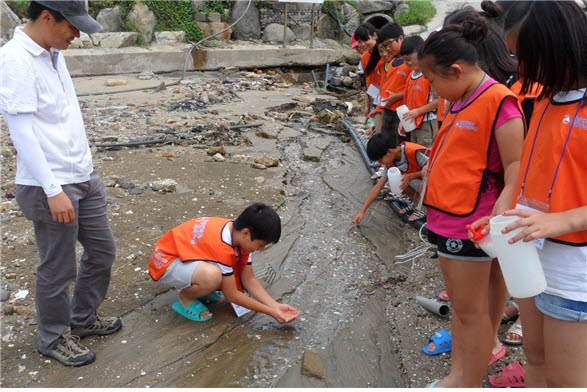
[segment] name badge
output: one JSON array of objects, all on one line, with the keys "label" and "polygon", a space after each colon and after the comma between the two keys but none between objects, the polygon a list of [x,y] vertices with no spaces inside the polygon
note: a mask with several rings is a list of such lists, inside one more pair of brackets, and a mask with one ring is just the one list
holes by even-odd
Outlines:
[{"label": "name badge", "polygon": [[376,86],[373,84],[371,84],[368,89],[367,92],[368,95],[375,99],[377,99],[380,94],[380,89]]},{"label": "name badge", "polygon": [[244,315],[250,312],[251,312],[251,310],[242,306],[232,303],[231,304],[236,314],[239,318]]},{"label": "name badge", "polygon": [[[517,201],[516,208],[528,211],[543,213],[548,213],[549,209],[549,205],[545,203],[532,199],[523,196],[519,196]],[[535,245],[538,249],[543,249],[545,239],[535,239],[534,241]]]}]

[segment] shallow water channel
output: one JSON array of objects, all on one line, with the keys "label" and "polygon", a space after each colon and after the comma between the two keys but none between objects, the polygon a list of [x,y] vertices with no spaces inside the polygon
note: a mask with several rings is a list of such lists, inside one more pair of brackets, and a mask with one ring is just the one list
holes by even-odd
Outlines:
[{"label": "shallow water channel", "polygon": [[[124,328],[117,334],[106,340],[97,353],[101,361],[75,371],[61,367],[44,379],[41,386],[122,387],[369,387],[401,387],[406,385],[390,337],[391,332],[386,307],[390,300],[388,291],[380,289],[394,273],[390,261],[395,254],[404,252],[399,221],[384,204],[370,217],[373,207],[365,217],[363,228],[350,227],[349,222],[359,208],[371,185],[366,169],[353,143],[345,143],[337,136],[308,131],[292,130],[292,137],[278,141],[284,167],[288,168],[285,180],[286,202],[279,210],[283,227],[281,241],[254,257],[254,269],[271,294],[280,301],[288,303],[301,311],[300,317],[292,323],[279,325],[270,317],[260,314],[247,315],[238,320],[227,303],[209,305],[214,317],[210,321],[199,323],[178,317],[170,308],[177,295],[175,291],[169,291],[159,296],[145,306],[124,316]],[[302,358],[307,349],[317,353],[322,362],[325,378],[308,377],[301,374]],[[316,145],[323,151],[320,162],[304,160],[303,149]]]}]

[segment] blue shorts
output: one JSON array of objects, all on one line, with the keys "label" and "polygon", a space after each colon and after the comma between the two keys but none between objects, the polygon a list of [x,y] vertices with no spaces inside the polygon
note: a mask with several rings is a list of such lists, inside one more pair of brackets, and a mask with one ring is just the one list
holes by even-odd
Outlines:
[{"label": "blue shorts", "polygon": [[587,302],[584,302],[567,299],[554,295],[542,293],[535,297],[535,302],[538,309],[544,314],[556,319],[560,320],[578,322],[587,322]]}]

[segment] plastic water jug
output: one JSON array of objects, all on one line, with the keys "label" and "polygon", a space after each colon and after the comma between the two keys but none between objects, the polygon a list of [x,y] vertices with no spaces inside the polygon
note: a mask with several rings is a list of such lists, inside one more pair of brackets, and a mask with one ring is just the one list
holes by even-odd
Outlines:
[{"label": "plastic water jug", "polygon": [[491,238],[491,233],[485,234],[481,233],[486,226],[487,225],[482,225],[476,230],[472,229],[471,225],[467,225],[466,228],[472,232],[474,240],[479,246],[488,256],[492,258],[496,258],[497,256],[493,242]]},{"label": "plastic water jug", "polygon": [[394,194],[400,194],[402,193],[401,188],[401,174],[400,170],[396,167],[390,167],[392,168],[388,169],[387,176],[390,189],[390,191]]},{"label": "plastic water jug", "polygon": [[534,241],[526,242],[520,240],[513,244],[509,244],[508,240],[514,236],[527,228],[527,226],[521,227],[506,234],[501,234],[503,229],[520,218],[517,216],[508,216],[498,215],[490,220],[490,225],[491,237],[504,278],[506,285],[511,296],[515,298],[527,298],[535,296],[543,292],[547,288],[547,283],[541,265]]},{"label": "plastic water jug", "polygon": [[416,124],[414,119],[407,120],[407,121],[403,119],[404,114],[408,112],[409,108],[405,105],[401,105],[395,110],[397,110],[397,114],[401,122],[403,127],[406,132],[410,132],[416,129]]}]

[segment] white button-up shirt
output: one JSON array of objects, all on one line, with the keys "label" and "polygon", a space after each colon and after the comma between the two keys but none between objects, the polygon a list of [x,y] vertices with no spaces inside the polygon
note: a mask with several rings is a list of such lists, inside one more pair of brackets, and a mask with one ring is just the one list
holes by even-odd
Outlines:
[{"label": "white button-up shirt", "polygon": [[42,186],[48,198],[62,192],[61,185],[79,183],[88,181],[93,170],[92,160],[81,112],[72,80],[67,69],[63,54],[59,50],[51,49],[51,53],[40,46],[18,27],[15,31],[13,39],[0,49],[0,66],[1,72],[0,95],[0,109],[7,118],[13,115],[32,113],[32,127],[22,126],[11,127],[8,121],[11,137],[18,152],[16,184]]}]

